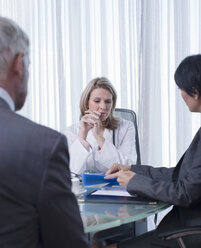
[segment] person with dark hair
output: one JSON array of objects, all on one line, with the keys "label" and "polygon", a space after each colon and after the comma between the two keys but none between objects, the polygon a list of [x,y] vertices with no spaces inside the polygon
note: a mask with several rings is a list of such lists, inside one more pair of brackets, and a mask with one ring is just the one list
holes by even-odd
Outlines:
[{"label": "person with dark hair", "polygon": [[0,248],[72,248],[77,247],[88,248],[89,246],[84,230],[79,210],[75,196],[71,191],[71,183],[69,167],[69,156],[67,142],[65,136],[51,129],[35,123],[15,113],[23,107],[27,94],[27,89],[29,74],[28,70],[29,64],[29,39],[22,29],[14,22],[8,18],[0,17],[0,177]]},{"label": "person with dark hair", "polygon": [[179,88],[180,89],[184,91],[189,95],[193,97],[196,93],[196,92],[200,92],[198,93],[201,94],[201,72],[200,74],[201,68],[201,54],[197,55],[190,56],[184,59],[177,69],[174,76],[175,80],[176,83]]},{"label": "person with dark hair", "polygon": [[113,114],[116,105],[117,95],[115,89],[109,80],[104,77],[99,77],[90,81],[83,92],[80,101],[80,109],[81,117],[80,121],[68,127],[66,132],[70,154],[70,168],[72,172],[79,174],[86,172],[105,173],[113,163],[131,164],[136,162],[137,156],[135,142],[135,129],[132,122],[122,119],[115,118]]},{"label": "person with dark hair", "polygon": [[[201,226],[201,141],[201,127],[197,132],[192,142],[177,164],[175,168],[168,168],[162,167],[158,168],[154,168],[150,166],[142,165],[141,166],[133,165],[123,166],[119,164],[114,164],[107,172],[106,179],[116,178],[121,185],[127,186],[127,189],[130,194],[137,194],[144,197],[148,197],[153,199],[169,203],[174,205],[172,209],[162,220],[156,230],[149,232],[134,239],[123,243],[110,245],[108,248],[117,247],[138,247],[147,248],[162,247],[171,248],[179,247],[176,240],[163,241],[158,236],[163,232],[194,226]],[[196,112],[201,113],[201,54],[190,56],[182,61],[176,70],[175,75],[175,80],[181,92],[182,97],[191,112]],[[187,236],[183,238],[187,247],[196,248],[201,247],[201,239],[200,235],[196,235],[192,236]]]}]

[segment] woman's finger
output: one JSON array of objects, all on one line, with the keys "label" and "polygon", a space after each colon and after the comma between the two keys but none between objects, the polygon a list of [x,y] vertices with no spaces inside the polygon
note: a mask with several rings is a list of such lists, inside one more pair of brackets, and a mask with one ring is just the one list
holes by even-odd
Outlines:
[{"label": "woman's finger", "polygon": [[112,173],[120,171],[119,170],[119,165],[120,164],[116,163],[112,165],[110,169],[106,172],[106,175],[112,174]]},{"label": "woman's finger", "polygon": [[103,178],[107,179],[111,179],[116,178],[118,177],[118,173],[120,173],[119,172],[115,173],[108,175]]}]

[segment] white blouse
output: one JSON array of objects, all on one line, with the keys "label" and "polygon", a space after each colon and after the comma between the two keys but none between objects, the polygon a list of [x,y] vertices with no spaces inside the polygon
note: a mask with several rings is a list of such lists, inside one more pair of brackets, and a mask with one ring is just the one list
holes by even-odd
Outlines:
[{"label": "white blouse", "polygon": [[82,143],[78,137],[80,123],[73,124],[73,125],[67,128],[66,136],[67,136],[68,143],[70,155],[70,167],[71,171],[75,173],[80,174],[84,172],[93,172],[104,173],[115,163],[119,163],[125,165],[136,164],[137,156],[135,142],[135,131],[133,123],[127,120],[121,119],[117,129],[115,129],[115,144],[113,144],[113,130],[105,129],[103,135],[105,139],[104,145],[101,150],[98,150],[98,144],[96,140],[93,135],[91,129],[88,133],[86,141],[90,144],[88,150]]}]

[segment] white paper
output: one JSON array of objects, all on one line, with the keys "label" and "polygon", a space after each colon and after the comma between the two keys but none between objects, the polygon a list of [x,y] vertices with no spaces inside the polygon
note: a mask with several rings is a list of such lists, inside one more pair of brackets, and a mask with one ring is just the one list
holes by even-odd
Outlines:
[{"label": "white paper", "polygon": [[91,194],[94,195],[103,195],[114,196],[118,196],[133,197],[133,196],[128,193],[125,187],[117,186],[113,186],[115,187],[101,188],[101,189],[96,191]]}]

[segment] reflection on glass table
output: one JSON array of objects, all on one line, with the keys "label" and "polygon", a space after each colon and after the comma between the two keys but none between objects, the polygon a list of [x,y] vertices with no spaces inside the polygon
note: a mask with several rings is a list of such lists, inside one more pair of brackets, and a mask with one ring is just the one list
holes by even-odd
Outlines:
[{"label": "reflection on glass table", "polygon": [[[146,204],[139,204],[107,203],[93,203],[83,202],[82,197],[78,200],[81,214],[83,221],[86,234],[87,233],[92,232],[96,232],[102,230],[108,229],[114,227],[124,224],[129,223],[136,221],[141,220],[149,216],[160,212],[170,206],[170,204],[160,202],[156,204],[152,205]],[[87,193],[91,192],[95,189],[91,187],[90,189],[87,189]]]},{"label": "reflection on glass table", "polygon": [[85,233],[96,232],[107,229],[122,225],[120,220],[108,217],[96,215],[87,215],[81,214],[84,227]]}]

